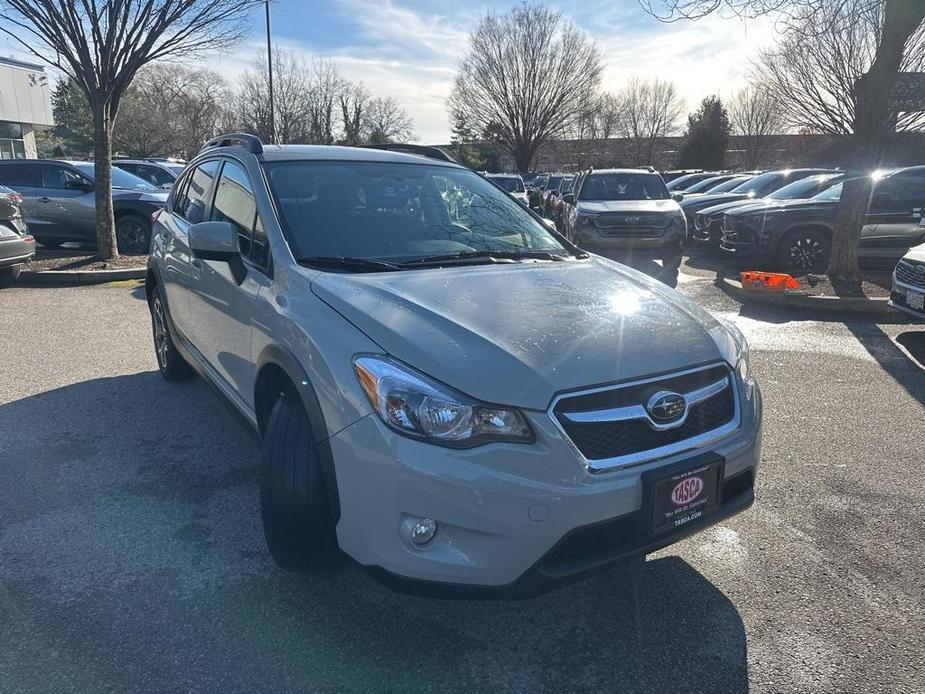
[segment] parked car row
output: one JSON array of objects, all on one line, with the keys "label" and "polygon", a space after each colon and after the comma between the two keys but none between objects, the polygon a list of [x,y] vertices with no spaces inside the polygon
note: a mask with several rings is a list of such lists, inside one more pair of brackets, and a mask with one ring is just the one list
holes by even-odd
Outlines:
[{"label": "parked car row", "polygon": [[[21,195],[21,211],[29,232],[44,248],[57,248],[67,242],[96,243],[95,179],[94,165],[89,162],[57,160],[2,160],[0,164],[0,184]],[[167,198],[167,192],[115,166],[112,169],[112,193],[116,224],[117,243],[120,252],[127,254],[147,254],[150,241],[151,215],[162,207]]]}]

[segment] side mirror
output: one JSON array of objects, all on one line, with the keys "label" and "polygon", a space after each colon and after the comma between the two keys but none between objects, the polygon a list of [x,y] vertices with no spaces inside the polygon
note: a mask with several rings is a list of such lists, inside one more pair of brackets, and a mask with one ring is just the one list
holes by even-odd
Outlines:
[{"label": "side mirror", "polygon": [[88,181],[82,180],[72,180],[67,182],[66,187],[69,190],[75,190],[85,192],[90,192],[94,190],[94,184]]},{"label": "side mirror", "polygon": [[188,234],[190,249],[194,257],[201,260],[208,260],[228,263],[235,281],[240,285],[247,273],[239,252],[237,233],[229,222],[221,221],[208,221],[194,224],[189,227]]},{"label": "side mirror", "polygon": [[684,198],[684,194],[679,192],[676,192],[671,195],[672,200],[676,201],[677,202],[681,202]]},{"label": "side mirror", "polygon": [[563,197],[563,201],[568,204],[570,205],[574,205],[575,203],[575,197],[573,193],[566,193]]}]

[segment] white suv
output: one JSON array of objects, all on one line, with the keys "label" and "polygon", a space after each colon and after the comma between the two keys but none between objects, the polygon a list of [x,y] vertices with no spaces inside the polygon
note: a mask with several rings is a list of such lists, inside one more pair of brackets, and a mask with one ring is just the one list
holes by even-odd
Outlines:
[{"label": "white suv", "polygon": [[146,286],[160,371],[169,381],[199,372],[256,428],[263,440],[261,496],[266,539],[273,557],[283,567],[302,571],[329,557],[348,555],[385,582],[422,593],[522,598],[582,576],[595,568],[640,557],[746,508],[752,501],[761,443],[761,399],[742,334],[654,280],[615,263],[583,252],[478,174],[450,162],[418,155],[357,148],[263,145],[254,136],[233,134],[210,141],[179,179],[155,224]]}]

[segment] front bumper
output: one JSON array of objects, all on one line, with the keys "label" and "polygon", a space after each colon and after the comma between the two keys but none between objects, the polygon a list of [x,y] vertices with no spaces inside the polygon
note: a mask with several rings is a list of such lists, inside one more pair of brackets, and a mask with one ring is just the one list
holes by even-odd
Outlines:
[{"label": "front bumper", "polygon": [[907,291],[910,290],[925,294],[925,286],[912,285],[898,280],[894,270],[891,295],[887,304],[893,308],[924,321],[925,321],[925,309],[915,309],[909,306],[907,299]]},{"label": "front bumper", "polygon": [[[403,591],[448,597],[525,598],[582,578],[592,571],[641,557],[747,508],[752,502],[761,446],[761,395],[757,387],[738,431],[710,448],[684,452],[638,466],[597,474],[588,471],[545,413],[526,412],[537,436],[534,444],[493,444],[467,450],[446,449],[398,436],[371,414],[330,439],[336,474],[341,512],[336,532],[341,549],[381,581]],[[642,473],[692,459],[706,450],[725,457],[724,496],[719,511],[677,533],[652,539],[642,529]],[[400,533],[404,522],[421,518],[436,519],[439,529],[435,539],[423,548],[415,547]]]},{"label": "front bumper", "polygon": [[626,255],[645,256],[655,258],[679,255],[684,241],[685,231],[683,227],[675,227],[658,236],[606,236],[601,234],[596,230],[585,225],[575,230],[574,241],[580,248],[599,255],[609,256],[614,255]]}]

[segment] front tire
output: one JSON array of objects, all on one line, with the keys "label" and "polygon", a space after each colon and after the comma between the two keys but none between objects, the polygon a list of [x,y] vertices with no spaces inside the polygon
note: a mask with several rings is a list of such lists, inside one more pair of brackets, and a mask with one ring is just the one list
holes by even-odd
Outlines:
[{"label": "front tire", "polygon": [[330,501],[325,490],[321,461],[315,436],[302,403],[292,393],[283,393],[277,400],[269,416],[264,434],[260,489],[264,534],[272,557],[279,566],[289,571],[303,572],[320,565],[329,565],[339,556]]},{"label": "front tire", "polygon": [[145,255],[149,253],[151,228],[150,223],[140,215],[132,214],[126,214],[119,217],[116,222],[116,233],[117,245],[119,253],[127,255]]},{"label": "front tire", "polygon": [[170,381],[186,380],[195,375],[193,370],[176,348],[170,334],[167,309],[160,288],[156,286],[153,290],[149,302],[152,319],[152,327],[155,351],[159,371],[165,380]]},{"label": "front tire", "polygon": [[826,270],[829,262],[831,250],[831,242],[826,234],[816,229],[799,229],[790,233],[782,240],[778,252],[778,263],[783,270],[791,274],[803,272],[821,273]]}]

